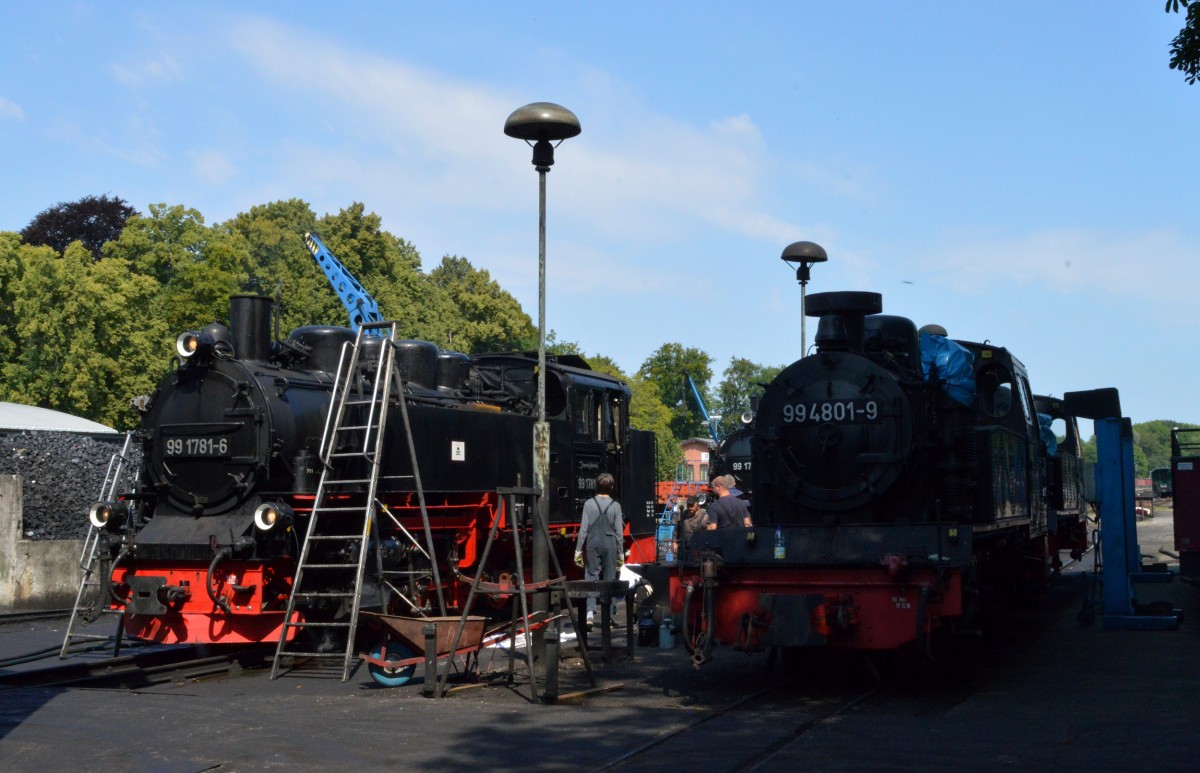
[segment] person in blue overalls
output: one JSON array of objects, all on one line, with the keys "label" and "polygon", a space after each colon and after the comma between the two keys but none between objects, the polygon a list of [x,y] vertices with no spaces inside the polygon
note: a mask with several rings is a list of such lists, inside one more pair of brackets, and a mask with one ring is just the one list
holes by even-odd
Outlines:
[{"label": "person in blue overalls", "polygon": [[[575,563],[585,569],[585,579],[589,581],[603,580],[612,581],[617,578],[617,570],[624,562],[624,525],[621,505],[611,497],[615,484],[614,477],[608,473],[601,473],[597,478],[597,495],[584,503],[575,553]],[[596,607],[596,598],[587,598],[587,622],[590,629]],[[586,562],[584,559],[586,544]]]}]

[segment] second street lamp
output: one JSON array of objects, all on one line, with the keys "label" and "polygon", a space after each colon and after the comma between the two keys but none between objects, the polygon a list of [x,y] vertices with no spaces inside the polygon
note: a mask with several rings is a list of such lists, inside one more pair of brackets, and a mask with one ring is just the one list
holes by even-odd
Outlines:
[{"label": "second street lamp", "polygon": [[800,356],[804,358],[806,354],[805,303],[805,289],[810,277],[810,268],[817,263],[828,261],[827,252],[818,244],[808,241],[799,241],[786,246],[780,258],[789,265],[795,265],[796,279],[801,287],[801,333],[802,343]]},{"label": "second street lamp", "polygon": [[[546,359],[545,287],[546,245],[546,176],[554,162],[554,149],[565,140],[581,133],[580,121],[570,110],[551,102],[537,102],[518,108],[506,120],[504,131],[506,135],[523,140],[533,148],[532,161],[539,175],[539,268],[537,406],[538,419],[534,429],[534,487],[539,491],[535,513],[531,574],[534,583],[547,581],[549,574],[549,545],[546,539],[549,519],[549,458],[550,434],[545,412],[546,392],[545,381]],[[533,605],[536,610],[545,611],[548,607],[548,594],[541,592],[534,595]],[[535,636],[535,651],[540,657],[544,647],[544,635],[540,628]]]}]

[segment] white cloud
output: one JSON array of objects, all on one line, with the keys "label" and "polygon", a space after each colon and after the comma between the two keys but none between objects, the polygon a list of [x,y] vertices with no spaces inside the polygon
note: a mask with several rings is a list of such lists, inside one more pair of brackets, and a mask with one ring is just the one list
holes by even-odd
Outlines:
[{"label": "white cloud", "polygon": [[6,98],[0,97],[0,119],[10,119],[23,121],[25,118],[24,113],[20,105]]},{"label": "white cloud", "polygon": [[139,120],[131,120],[125,128],[121,142],[113,142],[105,135],[97,132],[95,128],[85,129],[77,124],[61,120],[53,123],[50,128],[50,136],[76,146],[86,152],[111,156],[136,166],[148,168],[158,167],[167,156],[154,139],[155,131],[151,128],[146,126]]},{"label": "white cloud", "polygon": [[[358,172],[366,177],[356,184],[362,190],[380,188],[379,177],[388,174],[387,185],[395,190],[397,180],[418,179],[426,204],[509,212],[527,210],[535,189],[529,151],[501,133],[503,119],[523,101],[489,84],[459,80],[440,72],[341,47],[274,21],[250,17],[232,25],[231,45],[256,71],[280,88],[306,95],[333,131],[362,145],[387,149],[387,158],[360,159]],[[549,182],[555,206],[576,222],[585,223],[616,241],[665,241],[696,230],[699,224],[774,243],[807,231],[766,210],[757,202],[773,165],[757,126],[748,114],[721,117],[700,128],[665,116],[632,98],[624,103],[618,123],[602,110],[586,111],[590,104],[609,101],[612,81],[591,70],[583,72],[571,102],[586,130],[560,149]],[[334,172],[345,186],[350,172],[344,165]]]},{"label": "white cloud", "polygon": [[721,120],[712,122],[710,125],[715,134],[741,138],[759,145],[762,141],[761,132],[748,115],[743,115],[729,117]]},{"label": "white cloud", "polygon": [[1056,229],[991,240],[967,238],[956,244],[933,252],[930,265],[959,291],[972,294],[987,292],[1000,280],[1044,287],[1058,294],[1097,293],[1155,304],[1172,303],[1190,303],[1200,285],[1200,249],[1184,243],[1178,231],[1167,229],[1120,234],[1074,229]]},{"label": "white cloud", "polygon": [[126,64],[116,63],[111,66],[113,74],[119,83],[130,88],[136,88],[154,83],[165,83],[175,81],[180,78],[180,68],[178,63],[172,55],[164,53],[156,58],[133,64]]},{"label": "white cloud", "polygon": [[193,171],[200,180],[211,185],[222,185],[227,183],[238,176],[238,169],[225,155],[215,150],[205,150],[203,151],[195,151],[189,154],[192,162]]}]

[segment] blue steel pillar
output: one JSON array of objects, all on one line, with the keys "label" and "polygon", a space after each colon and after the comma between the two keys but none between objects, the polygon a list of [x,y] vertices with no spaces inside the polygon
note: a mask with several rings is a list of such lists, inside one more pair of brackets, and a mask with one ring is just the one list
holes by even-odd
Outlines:
[{"label": "blue steel pillar", "polygon": [[1137,542],[1134,482],[1133,437],[1131,420],[1121,416],[1117,389],[1106,388],[1081,392],[1064,393],[1063,410],[1070,415],[1093,419],[1097,450],[1095,479],[1100,518],[1100,547],[1103,560],[1103,627],[1107,630],[1173,630],[1178,628],[1182,614],[1181,610],[1147,612],[1150,606],[1136,604],[1133,592],[1134,582],[1169,582],[1173,576],[1167,572],[1142,572],[1140,547]]},{"label": "blue steel pillar", "polygon": [[1097,495],[1099,499],[1102,555],[1105,566],[1103,578],[1105,628],[1111,615],[1127,616],[1133,614],[1133,591],[1129,576],[1141,569],[1140,549],[1137,543],[1136,519],[1128,516],[1134,512],[1134,475],[1131,425],[1128,418],[1107,418],[1094,421],[1097,450],[1097,462],[1095,470]]}]

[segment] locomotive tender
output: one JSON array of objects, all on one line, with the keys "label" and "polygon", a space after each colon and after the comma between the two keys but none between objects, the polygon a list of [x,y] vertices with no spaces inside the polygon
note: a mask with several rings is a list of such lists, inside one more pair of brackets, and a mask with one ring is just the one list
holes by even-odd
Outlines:
[{"label": "locomotive tender", "polygon": [[[271,299],[251,296],[232,297],[229,328],[218,323],[179,336],[177,362],[140,409],[143,462],[137,492],[93,507],[92,521],[107,534],[113,606],[125,608],[125,630],[135,637],[169,643],[278,641],[306,523],[320,479],[319,452],[342,350],[356,339],[352,329],[332,326],[301,326],[282,341],[271,341]],[[466,576],[480,574],[501,583],[516,569],[514,550],[492,549],[488,567],[478,564],[492,521],[503,516],[498,489],[533,486],[536,357],[524,353],[469,356],[420,341],[399,341],[396,353],[442,584],[450,608],[465,602]],[[583,502],[593,494],[598,473],[613,473],[631,536],[652,533],[654,434],[629,428],[629,389],[622,381],[591,370],[579,356],[558,356],[547,361],[546,410],[551,430],[549,504],[552,547],[568,566]],[[406,598],[418,608],[428,608],[438,594],[424,544],[409,536],[422,532],[422,518],[402,420],[387,424],[383,464],[375,497],[389,515],[376,517],[384,568],[404,571]],[[299,606],[304,619],[333,619],[340,614],[334,603],[316,597]]]},{"label": "locomotive tender", "polygon": [[754,527],[700,532],[680,550],[678,564],[642,568],[651,584],[669,594],[671,609],[696,666],[708,661],[718,643],[750,652],[771,647],[826,646],[845,649],[886,650],[921,641],[949,620],[970,619],[979,596],[1003,587],[1019,588],[1043,582],[1051,565],[1047,499],[1056,502],[1054,532],[1071,535],[1082,510],[1071,513],[1060,489],[1077,484],[1078,466],[1058,467],[1058,497],[1047,491],[1049,461],[1025,368],[1008,350],[987,343],[951,342],[937,326],[919,331],[910,319],[883,314],[879,293],[831,292],[808,296],[806,313],[819,319],[815,353],[791,364],[768,386],[759,403],[750,440]]}]

